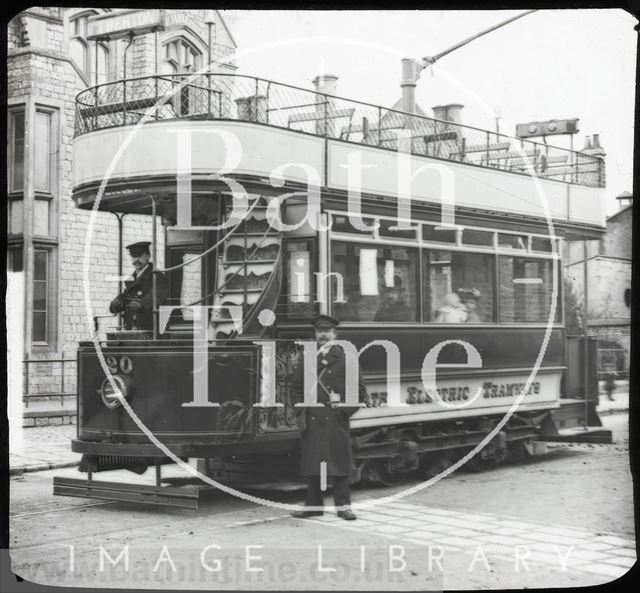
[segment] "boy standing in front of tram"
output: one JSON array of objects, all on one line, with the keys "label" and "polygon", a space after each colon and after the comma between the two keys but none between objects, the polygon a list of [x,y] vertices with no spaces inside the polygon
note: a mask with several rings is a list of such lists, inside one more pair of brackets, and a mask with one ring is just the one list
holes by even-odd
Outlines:
[{"label": "boy standing in front of tram", "polygon": [[[336,339],[336,331],[339,321],[327,315],[318,315],[313,322],[318,349],[317,358],[317,401],[323,407],[296,407],[296,415],[301,435],[301,475],[307,476],[307,491],[305,507],[322,507],[324,503],[321,487],[321,463],[325,463],[327,477],[332,477],[335,506],[342,509],[337,513],[340,518],[347,520],[355,520],[356,516],[350,508],[349,478],[352,466],[352,458],[350,428],[350,417],[359,407],[339,407],[335,404],[346,402],[346,357],[343,348],[333,343]],[[294,404],[303,402],[304,376],[304,361],[302,357],[295,372],[291,387],[291,399]],[[293,511],[292,516],[296,518],[305,518],[324,514],[322,510]],[[363,402],[368,395],[358,366],[359,387],[358,399]]]}]

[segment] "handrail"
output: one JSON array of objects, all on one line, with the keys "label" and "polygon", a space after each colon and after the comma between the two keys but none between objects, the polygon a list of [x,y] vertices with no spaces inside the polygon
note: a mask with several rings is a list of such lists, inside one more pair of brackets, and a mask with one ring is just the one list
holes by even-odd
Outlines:
[{"label": "handrail", "polygon": [[[543,177],[568,179],[574,183],[602,187],[604,183],[604,168],[602,158],[528,139],[523,139],[467,125],[376,105],[355,99],[349,99],[247,75],[221,73],[183,74],[171,75],[141,76],[100,84],[82,91],[76,97],[77,112],[76,137],[95,130],[132,124],[144,114],[138,112],[148,108],[150,99],[156,101],[155,120],[196,118],[250,121],[280,128],[291,128],[292,124],[299,126],[304,122],[291,121],[288,115],[294,109],[315,107],[317,117],[309,119],[300,131],[327,138],[342,139],[344,128],[335,121],[345,109],[352,109],[348,141],[385,148],[399,140],[395,137],[387,138],[380,133],[383,128],[412,130],[411,152],[422,156],[468,163],[488,168],[496,168]],[[522,146],[524,163],[508,163],[515,153],[496,156],[491,153],[490,145],[501,142]],[[567,155],[567,166],[562,170],[547,168],[545,156]],[[433,139],[432,130],[445,129],[456,134],[454,139]],[[464,145],[486,147],[486,151],[473,154],[460,150]],[[158,81],[184,86],[181,90],[158,89]],[[179,109],[165,98],[175,92]],[[121,85],[127,87],[127,101],[123,101]],[[211,94],[216,94],[216,101],[210,101]],[[198,83],[208,79],[206,87]],[[101,111],[104,106],[114,108]]]},{"label": "handrail", "polygon": [[[276,281],[275,278],[281,279],[282,275],[282,270],[283,248],[281,248],[273,268],[273,271],[268,280],[260,297],[252,307],[248,316],[244,323],[243,332],[246,327],[248,329],[262,309],[258,306],[266,299],[270,292]],[[279,297],[279,291],[277,296]]]},{"label": "handrail", "polygon": [[[238,270],[231,275],[231,277],[227,278],[224,283],[216,288],[211,292],[206,295],[202,298],[194,302],[187,305],[183,305],[183,307],[188,307],[193,306],[199,304],[203,302],[209,298],[215,295],[225,287],[232,280],[240,273],[241,269],[240,267]],[[257,250],[261,247],[263,242],[267,236],[272,227],[270,225],[256,244],[251,251],[250,256],[257,252]],[[260,263],[259,260],[253,261],[252,262],[250,258],[245,261],[252,263]]]},{"label": "handrail", "polygon": [[[189,261],[180,263],[168,268],[160,269],[153,269],[152,272],[156,274],[162,273],[171,272],[186,266],[200,259],[215,249],[227,239],[237,228],[242,221],[236,225],[216,243],[203,252],[199,254]],[[245,219],[250,215],[257,204],[259,200],[257,199],[245,215]]]}]

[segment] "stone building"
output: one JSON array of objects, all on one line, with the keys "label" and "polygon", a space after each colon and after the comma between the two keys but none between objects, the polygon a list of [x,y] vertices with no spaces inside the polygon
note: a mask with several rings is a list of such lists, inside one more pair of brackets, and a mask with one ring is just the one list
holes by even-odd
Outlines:
[{"label": "stone building", "polygon": [[[606,223],[607,231],[599,241],[587,241],[586,250],[588,282],[587,291],[587,311],[590,334],[597,338],[599,356],[598,369],[601,373],[607,370],[616,370],[620,378],[624,378],[628,372],[630,359],[631,283],[632,237],[632,196],[627,191],[617,198],[620,202],[620,210],[608,218]],[[581,243],[570,244],[566,268],[566,276],[572,282],[575,293],[580,300],[584,302],[584,252],[585,246]]]},{"label": "stone building", "polygon": [[[118,219],[110,213],[77,210],[71,198],[73,179],[72,147],[76,122],[76,95],[91,86],[103,85],[98,92],[118,92],[123,78],[190,73],[213,63],[212,72],[233,72],[236,44],[220,12],[213,10],[124,10],[33,7],[18,14],[8,24],[7,88],[8,96],[8,271],[22,272],[24,287],[24,356],[30,362],[24,365],[28,393],[75,392],[75,352],[78,341],[90,336],[91,322],[86,310],[83,267],[87,256],[92,315],[108,314],[108,304],[118,291]],[[143,216],[127,215],[123,223],[123,244],[151,238],[150,221]],[[128,258],[125,250],[123,273],[128,274]],[[99,39],[90,39],[92,30],[102,33]],[[145,29],[145,23],[156,24]]]}]

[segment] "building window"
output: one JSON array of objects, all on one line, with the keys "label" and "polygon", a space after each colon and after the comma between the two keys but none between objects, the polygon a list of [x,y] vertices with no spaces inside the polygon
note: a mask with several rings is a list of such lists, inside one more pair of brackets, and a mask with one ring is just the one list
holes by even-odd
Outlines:
[{"label": "building window", "polygon": [[109,51],[107,47],[103,44],[99,44],[96,49],[97,53],[97,84],[103,84],[108,81],[109,59]]},{"label": "building window", "polygon": [[35,192],[52,193],[52,156],[53,152],[52,131],[52,112],[36,109],[35,121],[34,184]]},{"label": "building window", "polygon": [[23,192],[24,178],[25,148],[25,113],[23,108],[19,110],[13,110],[9,112],[8,133],[9,139],[8,145],[9,175],[8,184],[10,193],[19,192]]},{"label": "building window", "polygon": [[[500,322],[505,323],[531,322],[546,323],[549,318],[552,301],[554,284],[553,279],[553,260],[537,260],[519,257],[511,257],[499,256]],[[560,301],[560,282],[559,277],[556,283],[557,291],[556,305],[554,318],[555,322],[559,322]],[[558,278],[561,272],[558,264]]]},{"label": "building window", "polygon": [[8,259],[7,265],[8,271],[13,272],[23,272],[23,248],[10,248],[7,253]]},{"label": "building window", "polygon": [[33,291],[32,328],[32,342],[37,345],[48,344],[50,340],[49,321],[50,300],[49,296],[50,282],[49,274],[50,272],[50,253],[48,250],[34,249]]},{"label": "building window", "polygon": [[494,255],[438,250],[425,250],[423,254],[424,270],[423,276],[424,314],[425,321],[440,323],[487,323],[495,321],[494,307],[495,299],[494,293],[495,259]]},{"label": "building window", "polygon": [[338,278],[332,278],[332,311],[336,318],[342,321],[381,322],[410,322],[419,320],[419,261],[418,250],[399,246],[386,246],[374,247],[344,242],[333,242],[332,247],[332,273],[336,274]]},{"label": "building window", "polygon": [[42,237],[49,237],[55,234],[51,227],[51,211],[53,200],[57,193],[56,189],[58,152],[57,131],[57,114],[56,110],[42,106],[36,106],[34,123],[35,127],[34,140],[33,165],[34,191],[35,189],[33,231],[34,235]]},{"label": "building window", "polygon": [[162,70],[165,74],[194,72],[201,68],[202,53],[184,38],[177,38],[165,44],[164,49],[164,58]]},{"label": "building window", "polygon": [[[108,49],[105,45],[92,43],[87,40],[87,26],[88,18],[98,13],[93,11],[91,12],[84,12],[76,16],[70,20],[70,28],[71,36],[69,44],[69,54],[83,74],[87,82],[99,84],[107,82],[109,69],[109,53]],[[97,53],[97,81],[95,81],[96,75],[96,51]]]},{"label": "building window", "polygon": [[70,41],[69,48],[69,52],[71,57],[85,77],[89,80],[89,48],[86,42],[81,39],[75,38]]}]

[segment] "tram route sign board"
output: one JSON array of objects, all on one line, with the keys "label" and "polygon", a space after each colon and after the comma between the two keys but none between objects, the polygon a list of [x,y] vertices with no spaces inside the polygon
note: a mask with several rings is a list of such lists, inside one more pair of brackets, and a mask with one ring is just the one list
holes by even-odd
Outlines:
[{"label": "tram route sign board", "polygon": [[570,134],[574,134],[579,132],[578,125],[579,118],[570,118],[572,119],[551,120],[540,122],[532,122],[516,124],[516,136],[519,138],[524,138],[553,135]]}]

